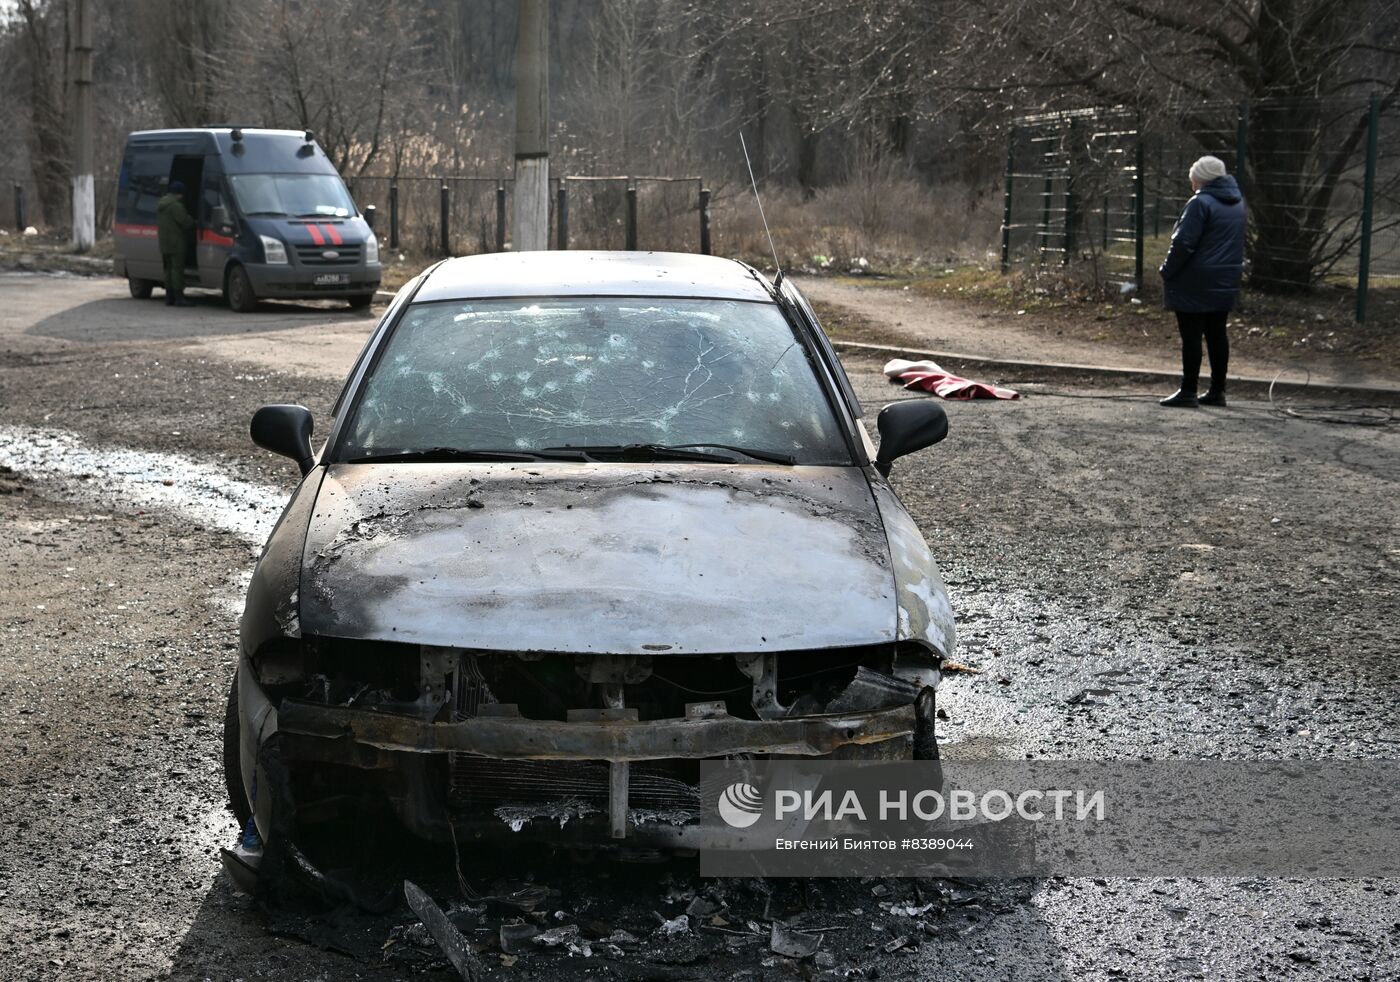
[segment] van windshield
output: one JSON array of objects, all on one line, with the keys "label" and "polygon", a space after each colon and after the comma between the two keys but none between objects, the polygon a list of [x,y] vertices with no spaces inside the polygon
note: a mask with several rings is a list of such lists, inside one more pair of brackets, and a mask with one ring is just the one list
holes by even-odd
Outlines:
[{"label": "van windshield", "polygon": [[240,210],[247,216],[308,217],[347,217],[355,213],[355,208],[339,176],[323,174],[246,174],[230,176],[229,180]]}]

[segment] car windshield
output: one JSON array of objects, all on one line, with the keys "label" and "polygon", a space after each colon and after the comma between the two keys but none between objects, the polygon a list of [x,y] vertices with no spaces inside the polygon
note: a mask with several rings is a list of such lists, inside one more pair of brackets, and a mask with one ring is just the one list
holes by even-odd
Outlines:
[{"label": "car windshield", "polygon": [[231,176],[229,180],[241,211],[246,215],[302,217],[347,217],[355,213],[355,208],[340,178],[334,175],[320,174],[246,174]]},{"label": "car windshield", "polygon": [[[563,448],[723,446],[759,450],[808,464],[851,464],[850,453],[805,349],[775,304],[738,301],[617,297],[504,300],[420,304],[408,309],[364,383],[337,456],[340,460],[408,454],[418,451],[540,451]],[[715,460],[754,461],[716,450]]]}]

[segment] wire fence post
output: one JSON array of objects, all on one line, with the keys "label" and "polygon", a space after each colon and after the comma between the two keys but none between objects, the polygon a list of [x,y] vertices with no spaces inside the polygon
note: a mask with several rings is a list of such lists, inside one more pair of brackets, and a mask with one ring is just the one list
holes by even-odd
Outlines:
[{"label": "wire fence post", "polygon": [[399,186],[395,183],[390,185],[389,192],[389,207],[390,215],[389,244],[391,249],[396,250],[400,248],[399,207]]},{"label": "wire fence post", "polygon": [[1145,152],[1140,121],[1139,120],[1135,152],[1134,195],[1135,285],[1140,292],[1143,283],[1145,236],[1144,220],[1145,210]]},{"label": "wire fence post", "polygon": [[1162,142],[1158,140],[1156,146],[1155,158],[1153,222],[1153,235],[1155,240],[1160,237],[1161,223]]},{"label": "wire fence post", "polygon": [[26,212],[25,190],[22,184],[15,182],[13,187],[16,230],[22,232],[27,227]]},{"label": "wire fence post", "polygon": [[[1041,261],[1043,267],[1049,249],[1051,200],[1053,193],[1053,177],[1048,173],[1044,176],[1042,195],[1042,215],[1039,229]],[[1045,162],[1048,168],[1048,161]]]},{"label": "wire fence post", "polygon": [[1356,322],[1364,322],[1366,318],[1369,285],[1375,181],[1378,152],[1379,98],[1374,92],[1369,99],[1365,166],[1358,265]]},{"label": "wire fence post", "polygon": [[1066,178],[1065,207],[1062,264],[1068,265],[1075,250],[1078,197],[1076,184],[1078,155],[1078,119],[1071,119],[1069,125],[1069,145],[1066,157]]},{"label": "wire fence post", "polygon": [[635,252],[638,248],[637,223],[637,187],[630,183],[626,190],[626,250]]},{"label": "wire fence post", "polygon": [[446,256],[451,256],[450,241],[450,191],[448,186],[445,182],[440,189],[440,241],[441,255]]},{"label": "wire fence post", "polygon": [[1006,164],[1001,251],[1001,269],[1004,274],[1009,272],[1014,172],[1015,152],[1018,129],[1014,124],[1010,129]]},{"label": "wire fence post", "polygon": [[497,252],[503,252],[505,248],[506,206],[506,195],[503,183],[498,180],[496,191],[496,213],[495,248]]},{"label": "wire fence post", "polygon": [[562,250],[567,250],[569,237],[568,218],[568,194],[565,179],[561,176],[559,180],[557,195],[556,217],[557,223],[557,249]]},{"label": "wire fence post", "polygon": [[712,194],[711,190],[702,187],[699,192],[700,249],[701,255],[712,255],[710,203]]}]

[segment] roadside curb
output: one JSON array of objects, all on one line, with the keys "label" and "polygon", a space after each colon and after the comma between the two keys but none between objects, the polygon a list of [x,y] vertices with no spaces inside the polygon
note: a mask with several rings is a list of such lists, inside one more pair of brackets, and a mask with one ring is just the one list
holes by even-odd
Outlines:
[{"label": "roadside curb", "polygon": [[[1180,380],[1180,373],[1147,368],[1017,360],[943,351],[935,351],[833,339],[832,344],[838,348],[915,360],[932,360],[944,364],[959,363],[990,370],[1016,372],[1035,371],[1060,374],[1079,374],[1177,384]],[[1277,379],[1254,376],[1230,375],[1230,384],[1267,389],[1272,385],[1278,389],[1321,391],[1343,393],[1371,398],[1400,399],[1400,382],[1389,385],[1342,382],[1334,379],[1306,380],[1306,369],[1287,370],[1290,375],[1302,374],[1305,379],[1287,378],[1281,373]]]},{"label": "roadside curb", "polygon": [[[42,274],[65,273],[81,276],[121,278],[117,276],[111,259],[68,254],[60,254],[65,261],[82,268],[78,270],[66,268],[61,264],[25,264],[22,260],[32,260],[36,254],[24,254],[19,256],[16,265],[12,268],[4,264],[5,256],[0,255],[0,271],[31,274]],[[397,295],[397,291],[378,289],[373,296],[374,302],[388,303]]]}]

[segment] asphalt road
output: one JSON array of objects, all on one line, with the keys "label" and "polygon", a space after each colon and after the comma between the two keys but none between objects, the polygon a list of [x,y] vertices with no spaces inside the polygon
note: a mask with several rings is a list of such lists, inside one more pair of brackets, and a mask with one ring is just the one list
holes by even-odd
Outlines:
[{"label": "asphalt road", "polygon": [[[219,757],[223,702],[233,663],[239,593],[257,542],[292,484],[294,468],[247,443],[247,418],[263,402],[302,401],[322,420],[373,318],[330,305],[273,305],[241,317],[208,300],[190,312],[128,299],[118,280],[0,275],[0,464],[0,717],[0,978],[387,978],[439,970],[410,934],[378,935],[353,958],[307,943],[315,928],[267,918],[223,881],[216,853],[235,831],[224,809]],[[1161,411],[1149,394],[1077,380],[1004,380],[1028,391],[1021,402],[951,404],[949,440],[896,466],[895,483],[943,566],[961,628],[958,658],[980,671],[950,676],[940,698],[948,757],[1391,759],[1400,740],[1400,688],[1393,663],[1400,634],[1400,432],[1280,418],[1261,403],[1237,400],[1229,411]],[[511,965],[488,952],[493,977],[788,978],[796,971],[755,939],[722,932],[657,942],[653,912],[675,917],[696,893],[725,901],[737,919],[806,911],[833,926],[830,977],[1001,979],[1400,978],[1400,883],[1394,880],[1063,878],[929,887],[908,881],[754,885],[702,883],[679,866],[576,868],[555,856],[515,857],[514,870],[556,890],[550,908],[639,937],[619,958],[532,954]],[[848,363],[867,406],[905,396],[866,361]],[[913,916],[889,909],[903,902],[932,908]],[[356,926],[336,924],[342,949]]]}]

